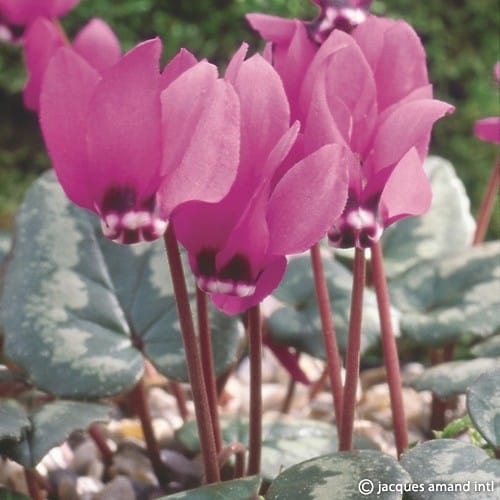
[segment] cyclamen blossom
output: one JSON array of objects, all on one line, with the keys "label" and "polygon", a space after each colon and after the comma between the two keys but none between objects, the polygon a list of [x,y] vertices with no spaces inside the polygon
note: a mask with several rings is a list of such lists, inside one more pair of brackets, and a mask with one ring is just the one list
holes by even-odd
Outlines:
[{"label": "cyclamen blossom", "polygon": [[[64,47],[58,49],[47,67],[41,93],[40,116],[43,135],[58,178],[68,197],[79,206],[95,212],[100,216],[103,232],[108,238],[121,243],[131,243],[158,238],[165,231],[170,210],[178,203],[193,199],[216,201],[226,194],[235,175],[234,165],[239,143],[238,100],[230,85],[218,78],[217,69],[206,62],[197,63],[195,57],[183,50],[167,66],[160,75],[159,60],[162,46],[158,38],[138,45],[101,74],[72,48]],[[163,189],[164,212],[159,215],[157,199],[160,186],[175,180],[175,190]],[[212,128],[197,129],[193,124],[212,122]]]},{"label": "cyclamen blossom", "polygon": [[[28,27],[23,40],[25,61],[28,74],[28,78],[23,93],[24,104],[29,110],[38,111],[41,87],[44,74],[48,64],[58,48],[68,45],[66,37],[57,23],[46,18],[39,17]],[[76,36],[72,45],[73,50],[87,61],[100,73],[115,64],[119,59],[121,54],[120,43],[110,27],[102,20],[95,18],[88,22]]]},{"label": "cyclamen blossom", "polygon": [[9,24],[16,25],[27,25],[34,21],[37,17],[43,17],[51,19],[63,16],[77,4],[80,0],[0,0],[0,18]]},{"label": "cyclamen blossom", "polygon": [[338,217],[345,204],[347,179],[340,146],[325,145],[288,168],[285,161],[297,138],[299,123],[290,124],[290,111],[284,90],[278,75],[262,57],[256,55],[243,62],[244,48],[233,57],[225,77],[234,87],[240,100],[241,116],[241,145],[237,177],[227,196],[216,204],[192,202],[179,207],[174,213],[172,218],[178,239],[189,253],[190,264],[200,288],[208,292],[217,307],[228,313],[239,313],[258,303],[279,284],[286,266],[285,255],[304,251],[325,234],[332,219]]},{"label": "cyclamen blossom", "polygon": [[[475,125],[474,132],[477,137],[485,141],[493,142],[499,144],[500,142],[500,116],[492,116],[494,117],[489,117],[478,120]],[[500,83],[500,62],[497,62],[494,68],[494,73],[497,83]]]},{"label": "cyclamen blossom", "polygon": [[[288,83],[291,105],[304,124],[304,145],[306,152],[330,143],[341,144],[352,156],[349,173],[349,195],[346,208],[341,217],[333,222],[328,235],[333,245],[343,247],[369,247],[379,239],[385,227],[405,216],[422,214],[429,208],[431,200],[430,184],[422,168],[423,161],[427,153],[432,125],[439,118],[453,110],[452,106],[432,98],[432,88],[428,81],[425,52],[415,32],[406,22],[368,16],[367,20],[355,28],[350,35],[336,29],[322,45],[317,47],[311,60],[303,55],[310,52],[311,42],[295,32],[293,42],[285,44],[286,50],[279,52],[279,41],[273,44],[273,55],[280,55],[279,66],[283,80]],[[290,62],[296,58],[307,68],[299,82],[289,68]]]}]

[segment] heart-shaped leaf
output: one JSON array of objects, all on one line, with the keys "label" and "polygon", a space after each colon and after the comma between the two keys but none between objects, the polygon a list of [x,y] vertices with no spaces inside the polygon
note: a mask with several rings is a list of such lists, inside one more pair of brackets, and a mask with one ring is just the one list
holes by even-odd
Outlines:
[{"label": "heart-shaped leaf", "polygon": [[447,362],[428,368],[420,375],[410,381],[410,385],[418,391],[429,390],[441,398],[444,399],[460,394],[464,394],[469,387],[485,372],[492,370],[500,369],[500,359],[490,358],[479,358],[472,360]]},{"label": "heart-shaped leaf", "polygon": [[430,260],[454,253],[469,246],[472,241],[475,228],[474,220],[470,212],[470,203],[463,185],[450,162],[440,157],[432,156],[424,162],[424,167],[432,185],[433,197],[431,208],[425,215],[418,217],[407,217],[386,229],[382,240],[385,269],[388,279],[393,278],[423,260]]},{"label": "heart-shaped leaf", "polygon": [[467,392],[467,404],[468,412],[475,426],[487,441],[495,448],[500,448],[500,367],[494,371],[489,371],[480,376],[469,388]]},{"label": "heart-shaped leaf", "polygon": [[410,493],[409,498],[413,500],[467,500],[471,498],[496,498],[495,492],[500,486],[500,461],[490,458],[486,452],[474,445],[450,439],[439,439],[428,441],[412,449],[402,456],[401,465],[409,472],[414,483],[419,484],[419,490]]},{"label": "heart-shaped leaf", "polygon": [[472,354],[477,357],[500,357],[500,335],[496,335],[476,344],[471,350]]},{"label": "heart-shaped leaf", "polygon": [[[350,452],[340,452],[312,459],[293,466],[283,472],[273,481],[266,496],[266,500],[283,500],[295,498],[321,500],[356,500],[367,499],[394,500],[402,498],[403,486],[411,481],[409,474],[401,467],[395,459],[380,452],[369,450],[362,450]],[[399,490],[389,491],[388,485],[399,485]]]},{"label": "heart-shaped leaf", "polygon": [[16,441],[20,440],[26,430],[30,428],[30,422],[27,414],[24,408],[16,401],[12,399],[4,399],[0,401],[0,440],[7,439],[11,439]]},{"label": "heart-shaped leaf", "polygon": [[432,261],[419,263],[392,281],[390,285],[391,300],[401,312],[401,331],[423,346],[439,347],[455,340],[464,333],[470,333],[484,338],[500,330],[500,251],[500,241],[486,243],[462,251],[452,256]]},{"label": "heart-shaped leaf", "polygon": [[[10,418],[17,416],[19,420],[17,435],[0,434],[0,453],[5,455],[27,468],[34,468],[51,448],[61,443],[75,430],[88,428],[93,422],[108,420],[111,408],[106,405],[69,401],[54,401],[43,406],[29,414],[21,407],[14,402],[7,403],[10,413]],[[11,431],[15,428],[11,426]]]},{"label": "heart-shaped leaf", "polygon": [[[336,451],[338,447],[338,440],[336,426],[319,421],[306,419],[292,419],[284,417],[276,420],[264,420],[262,438],[262,477],[270,482],[284,469],[310,458]],[[221,429],[224,444],[239,442],[246,446],[248,442],[248,420],[243,418],[221,418]],[[176,437],[189,452],[194,454],[200,450],[198,432],[195,422],[189,422],[176,432]],[[376,445],[362,436],[355,434],[354,438],[355,446],[359,448],[377,449]]]},{"label": "heart-shaped leaf", "polygon": [[160,498],[159,500],[218,500],[241,499],[256,499],[260,488],[261,480],[257,475],[210,485],[192,490],[179,493]]},{"label": "heart-shaped leaf", "polygon": [[[272,313],[268,321],[269,333],[276,342],[289,346],[318,358],[325,359],[325,353],[321,323],[318,311],[310,258],[304,255],[290,259],[285,276],[280,286],[272,295],[284,304]],[[340,352],[346,352],[352,280],[352,274],[344,266],[333,260],[324,260],[323,265],[333,311],[335,328]],[[365,289],[362,329],[361,351],[364,352],[378,342],[380,328],[377,305],[374,293]],[[393,310],[394,324],[398,326],[397,311]]]},{"label": "heart-shaped leaf", "polygon": [[[8,263],[0,309],[5,332],[5,352],[11,360],[26,371],[35,386],[60,397],[95,398],[118,394],[132,387],[143,374],[143,353],[168,377],[188,380],[175,302],[162,242],[123,247],[102,237],[97,217],[71,204],[66,198],[52,173],[47,173],[38,180],[28,192],[16,218],[16,235],[12,257]],[[225,371],[233,362],[244,331],[237,318],[224,318],[213,312],[213,331],[216,372]]]}]

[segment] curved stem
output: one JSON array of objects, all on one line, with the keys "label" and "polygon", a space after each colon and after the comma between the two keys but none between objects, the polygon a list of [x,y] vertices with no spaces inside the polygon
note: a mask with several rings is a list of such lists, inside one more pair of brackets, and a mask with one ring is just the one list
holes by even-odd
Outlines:
[{"label": "curved stem", "polygon": [[400,456],[408,446],[408,435],[402,391],[402,387],[398,352],[391,319],[390,308],[390,301],[384,269],[382,249],[380,243],[378,242],[372,246],[371,251],[372,277],[377,299],[380,320],[382,345],[389,389],[393,422],[393,428],[398,456]]},{"label": "curved stem", "polygon": [[247,475],[254,475],[260,472],[262,437],[262,367],[261,363],[262,357],[262,334],[261,327],[260,306],[256,305],[248,311],[248,326],[249,348],[250,370],[250,410],[249,433],[249,449],[248,466]]},{"label": "curved stem", "polygon": [[353,285],[352,289],[348,344],[346,356],[346,376],[343,403],[341,431],[339,435],[339,451],[348,451],[352,449],[353,439],[354,418],[355,412],[357,387],[360,365],[361,329],[362,322],[363,294],[365,283],[366,267],[364,249],[355,248],[355,253],[353,273]]},{"label": "curved stem", "polygon": [[183,421],[186,422],[189,416],[189,412],[187,408],[186,399],[186,394],[181,386],[178,382],[173,380],[169,380],[167,384],[170,391],[174,397],[176,401],[179,413]]},{"label": "curved stem", "polygon": [[222,470],[222,468],[230,458],[233,454],[236,458],[233,479],[241,478],[244,474],[246,450],[245,446],[238,442],[233,442],[221,449],[218,456],[219,460],[219,466]]},{"label": "curved stem", "polygon": [[37,474],[35,469],[31,469],[25,468],[24,471],[29,494],[32,500],[42,500],[43,498],[42,493],[39,486]]},{"label": "curved stem", "polygon": [[88,433],[94,442],[101,455],[104,464],[108,467],[112,464],[113,453],[107,444],[106,439],[99,424],[92,424],[88,429]]},{"label": "curved stem", "polygon": [[182,263],[173,225],[169,223],[164,238],[176,301],[186,357],[189,378],[192,390],[194,407],[200,439],[200,444],[206,483],[221,481],[217,462],[217,456],[210,411],[197,340],[193,324],[189,299]]},{"label": "curved stem", "polygon": [[218,403],[213,356],[207,299],[206,294],[196,286],[196,297],[199,335],[200,351],[204,377],[207,391],[208,400],[211,416],[216,449],[218,454],[222,447],[222,439],[218,411]]},{"label": "curved stem", "polygon": [[160,484],[164,487],[168,482],[168,474],[165,466],[161,458],[159,446],[155,437],[145,391],[143,378],[141,379],[135,387],[130,391],[129,396],[131,404],[139,418],[144,436],[149,457],[155,474]]},{"label": "curved stem", "polygon": [[323,338],[327,363],[327,368],[332,394],[337,425],[339,432],[342,421],[343,390],[341,372],[341,362],[334,325],[328,289],[324,273],[319,244],[318,242],[310,249],[317,301],[322,325]]}]

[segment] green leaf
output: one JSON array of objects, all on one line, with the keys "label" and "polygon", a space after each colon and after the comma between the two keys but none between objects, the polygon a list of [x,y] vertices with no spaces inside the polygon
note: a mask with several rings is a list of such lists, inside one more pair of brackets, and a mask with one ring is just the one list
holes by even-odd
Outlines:
[{"label": "green leaf", "polygon": [[23,435],[26,429],[30,429],[30,422],[27,414],[24,408],[16,401],[12,399],[4,399],[0,401],[0,440],[5,439],[13,439],[11,440],[19,441]]},{"label": "green leaf", "polygon": [[[269,333],[276,342],[289,346],[318,358],[325,359],[325,354],[321,323],[317,306],[310,257],[305,255],[290,259],[285,276],[280,286],[274,293],[275,298],[282,302],[283,306],[271,314],[268,323]],[[333,260],[324,260],[323,264],[333,312],[336,333],[340,351],[344,352],[347,345],[348,328],[352,279],[352,274],[344,266]],[[365,290],[362,330],[361,352],[364,352],[377,343],[379,336],[379,318],[375,295],[371,290]],[[397,312],[393,309],[394,322],[397,326]]]},{"label": "green leaf", "polygon": [[472,241],[475,228],[475,224],[470,211],[470,203],[463,185],[450,162],[437,156],[431,156],[425,162],[424,167],[432,185],[433,199],[431,208],[425,215],[418,217],[410,217],[403,219],[387,229],[382,240],[385,269],[388,279],[393,278],[415,265],[420,261],[434,259],[454,253],[469,246]]},{"label": "green leaf", "polygon": [[450,439],[437,439],[439,440],[428,441],[412,449],[402,456],[401,465],[409,472],[414,483],[417,483],[422,491],[414,491],[408,496],[413,500],[466,500],[470,498],[496,498],[494,491],[500,487],[500,461],[490,458],[486,452],[473,445]]},{"label": "green leaf", "polygon": [[[5,352],[11,360],[26,371],[34,385],[57,396],[89,399],[119,394],[131,388],[141,377],[143,370],[143,352],[167,377],[188,380],[177,313],[164,250],[161,242],[128,246],[115,244],[102,236],[98,218],[68,201],[54,177],[50,171],[37,180],[28,192],[16,218],[16,235],[12,258],[7,267],[4,292],[0,304],[0,311],[5,333]],[[214,313],[213,333],[216,371],[220,372],[228,368],[233,361],[244,331],[237,317],[221,319],[219,313]]]},{"label": "green leaf", "polygon": [[492,370],[500,369],[500,359],[490,358],[478,358],[473,360],[447,362],[425,369],[423,373],[410,381],[410,386],[419,391],[425,390],[429,390],[441,398],[444,399],[457,395],[465,393],[468,388],[485,372]]},{"label": "green leaf", "polygon": [[481,342],[476,344],[471,350],[472,354],[477,357],[500,357],[500,335],[496,335]]},{"label": "green leaf", "polygon": [[29,415],[20,407],[16,409],[21,427],[21,434],[17,436],[10,436],[4,433],[0,435],[0,453],[5,455],[27,468],[34,468],[48,452],[52,448],[63,442],[72,431],[88,428],[94,421],[108,421],[111,407],[107,405],[70,401],[54,401],[39,408]]},{"label": "green leaf", "polygon": [[210,485],[192,490],[179,493],[160,498],[159,500],[179,500],[183,499],[188,500],[223,500],[246,499],[256,499],[260,488],[261,480],[257,475],[243,478]]},{"label": "green leaf", "polygon": [[279,475],[273,482],[266,496],[266,500],[285,500],[297,498],[304,500],[359,500],[368,498],[372,499],[391,500],[402,499],[402,494],[397,491],[387,491],[385,485],[399,485],[400,489],[411,480],[409,475],[398,463],[395,459],[380,452],[369,450],[348,452],[339,452],[306,461],[289,468]]},{"label": "green leaf", "polygon": [[[317,420],[301,419],[290,419],[285,417],[275,420],[264,420],[263,424],[262,449],[262,477],[266,480],[271,481],[278,475],[280,471],[298,463],[313,457],[329,453],[338,449],[338,440],[336,428],[332,425]],[[241,418],[221,418],[221,428],[224,445],[235,442],[239,442],[246,446],[248,442],[248,420]],[[198,432],[195,422],[189,422],[176,432],[176,437],[189,452],[193,454],[200,451]],[[375,444],[355,434],[354,439],[355,445],[359,448],[377,448]]]},{"label": "green leaf", "polygon": [[392,301],[401,312],[401,331],[420,344],[432,347],[440,347],[456,339],[464,333],[468,333],[485,338],[500,330],[500,251],[500,241],[487,243],[473,247],[451,256],[433,261],[419,263],[390,283],[390,293]]},{"label": "green leaf", "polygon": [[467,392],[467,406],[469,414],[474,424],[483,436],[493,447],[500,448],[500,367],[494,371],[489,371],[480,376],[469,388]]}]

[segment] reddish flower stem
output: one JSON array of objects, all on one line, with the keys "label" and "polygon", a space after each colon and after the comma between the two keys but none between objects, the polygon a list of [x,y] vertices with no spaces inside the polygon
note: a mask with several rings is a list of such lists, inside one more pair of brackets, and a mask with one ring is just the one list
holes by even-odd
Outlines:
[{"label": "reddish flower stem", "polygon": [[199,335],[200,351],[203,371],[207,392],[208,400],[211,416],[214,436],[215,440],[216,452],[219,453],[222,447],[222,439],[218,411],[218,402],[214,364],[211,337],[207,298],[206,294],[196,286],[196,297]]},{"label": "reddish flower stem", "polygon": [[94,442],[101,455],[103,461],[107,468],[110,466],[112,462],[113,453],[109,447],[104,436],[100,426],[97,424],[92,424],[88,429],[88,433]]},{"label": "reddish flower stem", "polygon": [[394,432],[397,452],[399,457],[408,446],[408,435],[402,391],[402,387],[398,352],[391,319],[390,308],[390,300],[384,268],[383,257],[381,246],[378,241],[371,248],[371,254],[372,276],[377,299],[381,329],[381,338],[390,396]]},{"label": "reddish flower stem", "polygon": [[233,479],[241,478],[244,475],[246,450],[245,446],[238,442],[234,442],[222,448],[219,454],[219,466],[222,470],[222,468],[230,458],[230,457],[234,455],[236,459],[234,468]]},{"label": "reddish flower stem", "polygon": [[293,399],[295,394],[296,384],[296,380],[292,377],[291,377],[288,383],[287,391],[281,408],[281,413],[285,414],[289,413]]},{"label": "reddish flower stem", "polygon": [[312,383],[309,392],[309,401],[313,401],[320,392],[325,388],[328,377],[328,365],[325,365],[325,367],[318,379]]},{"label": "reddish flower stem", "polygon": [[[432,396],[431,410],[430,423],[429,421],[430,430],[443,430],[446,424],[446,410],[448,405],[448,401],[443,400],[433,393]],[[438,349],[430,350],[429,354],[430,362],[432,366],[438,365],[444,361],[444,352]]]},{"label": "reddish flower stem", "polygon": [[194,328],[186,283],[182,263],[173,225],[169,223],[164,238],[174,290],[186,357],[189,378],[191,386],[200,441],[200,445],[206,482],[211,483],[221,481],[217,462],[217,456],[210,411],[199,350]]},{"label": "reddish flower stem", "polygon": [[186,396],[184,390],[178,382],[172,380],[168,380],[168,387],[170,391],[176,400],[179,413],[181,417],[184,422],[188,419],[189,413],[186,402]]},{"label": "reddish flower stem", "polygon": [[473,246],[480,243],[484,240],[489,224],[495,201],[500,185],[500,158],[498,158],[493,167],[489,180],[487,190],[482,201],[478,214],[476,230],[473,242]]},{"label": "reddish flower stem", "polygon": [[261,461],[262,433],[262,340],[260,306],[256,305],[248,311],[248,326],[249,348],[250,372],[250,410],[249,433],[249,448],[248,467],[247,474],[252,475],[259,474]]},{"label": "reddish flower stem", "polygon": [[42,493],[39,486],[37,474],[35,469],[24,468],[24,472],[29,494],[32,500],[43,500]]},{"label": "reddish flower stem", "polygon": [[360,365],[361,329],[362,324],[363,294],[365,285],[366,269],[364,249],[355,248],[355,253],[353,273],[353,281],[348,339],[346,358],[346,376],[343,399],[342,420],[339,437],[339,451],[348,451],[352,449],[357,387]]},{"label": "reddish flower stem", "polygon": [[132,407],[139,418],[147,449],[149,458],[155,474],[160,484],[165,487],[168,482],[168,474],[165,466],[161,458],[159,446],[154,433],[143,380],[142,378],[137,385],[129,392],[129,399]]},{"label": "reddish flower stem", "polygon": [[333,315],[331,307],[328,289],[324,273],[319,244],[318,242],[310,249],[317,301],[322,325],[323,338],[327,363],[328,374],[331,388],[338,431],[341,432],[340,428],[342,421],[343,390],[341,372],[341,360],[338,348],[337,340],[333,322]]}]

